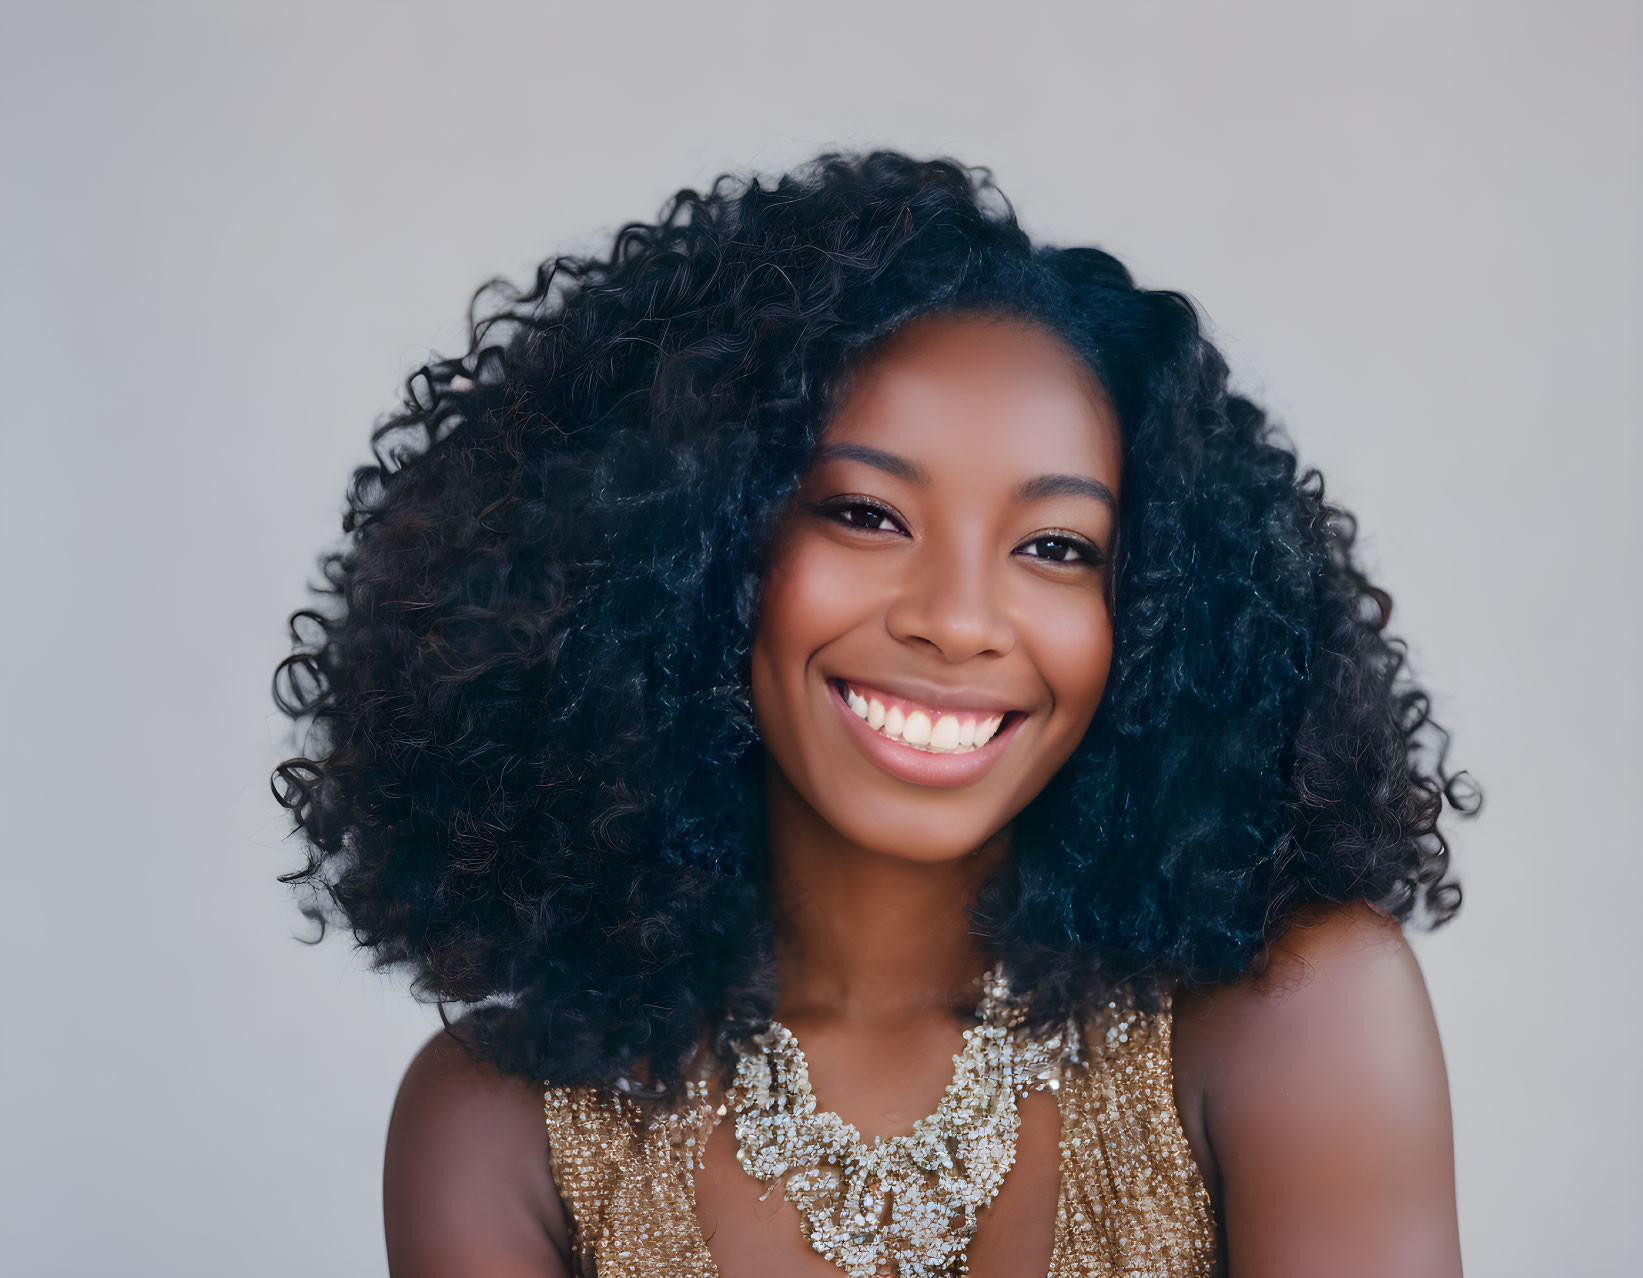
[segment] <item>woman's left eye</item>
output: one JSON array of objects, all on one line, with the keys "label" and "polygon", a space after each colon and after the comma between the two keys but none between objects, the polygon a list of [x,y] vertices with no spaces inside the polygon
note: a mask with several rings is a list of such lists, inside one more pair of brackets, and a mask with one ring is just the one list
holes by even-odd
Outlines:
[{"label": "woman's left eye", "polygon": [[1097,564],[1101,561],[1101,554],[1094,546],[1082,539],[1059,534],[1050,534],[1037,537],[1024,544],[1019,553],[1057,563],[1084,563]]}]

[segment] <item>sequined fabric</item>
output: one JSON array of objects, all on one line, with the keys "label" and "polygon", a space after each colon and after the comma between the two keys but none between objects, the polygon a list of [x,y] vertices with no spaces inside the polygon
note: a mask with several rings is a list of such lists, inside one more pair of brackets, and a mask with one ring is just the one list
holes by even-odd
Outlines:
[{"label": "sequined fabric", "polygon": [[1109,1275],[1146,1275],[1150,1278],[1198,1278],[1215,1272],[1216,1232],[1209,1197],[1175,1109],[1171,1050],[1172,1016],[1168,1000],[1159,1013],[1142,1013],[1128,998],[1110,1003],[1087,1031],[1088,1068],[1067,1078],[1058,1094],[1062,1118],[1061,1179],[1054,1249],[1048,1278],[1105,1278]]},{"label": "sequined fabric", "polygon": [[[1056,1095],[1061,1114],[1060,1185],[1054,1246],[1048,1278],[1106,1278],[1110,1275],[1146,1275],[1155,1278],[1201,1278],[1214,1272],[1216,1237],[1208,1196],[1175,1112],[1170,1051],[1172,1020],[1168,1003],[1156,1014],[1139,1010],[1128,997],[1112,1001],[1085,1029],[1084,1063],[1066,1070]],[[694,1166],[718,1118],[704,1083],[691,1083],[685,1101],[675,1110],[655,1115],[640,1102],[606,1089],[547,1086],[545,1101],[553,1175],[570,1220],[579,1273],[604,1278],[720,1278],[695,1218]]]}]

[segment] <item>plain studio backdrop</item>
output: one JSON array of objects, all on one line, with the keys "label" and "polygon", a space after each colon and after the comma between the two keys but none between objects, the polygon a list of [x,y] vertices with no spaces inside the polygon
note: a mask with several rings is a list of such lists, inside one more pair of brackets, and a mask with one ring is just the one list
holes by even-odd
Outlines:
[{"label": "plain studio backdrop", "polygon": [[1643,7],[1635,3],[1091,4],[547,4],[7,4],[1,21],[0,494],[4,1019],[0,1034],[0,1267],[9,1275],[382,1275],[379,1165],[398,1076],[437,1020],[336,936],[315,948],[279,875],[300,863],[267,775],[295,746],[268,687],[319,552],[338,536],[343,487],[404,376],[434,352],[457,353],[474,285],[601,239],[724,169],[775,172],[829,145],[895,147],[989,166],[1035,237],[1108,247],[1149,286],[1184,289],[1205,309],[1244,389],[1270,407],[1362,523],[1366,549],[1464,766],[1486,787],[1484,816],[1453,828],[1466,903],[1453,925],[1417,939],[1451,1070],[1464,1257],[1473,1276],[1640,1273],[1637,1065],[1639,588]]}]

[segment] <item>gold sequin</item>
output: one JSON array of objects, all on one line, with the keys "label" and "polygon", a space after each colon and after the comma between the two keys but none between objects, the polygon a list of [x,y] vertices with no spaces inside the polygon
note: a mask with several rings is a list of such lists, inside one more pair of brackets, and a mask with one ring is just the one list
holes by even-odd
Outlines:
[{"label": "gold sequin", "polygon": [[[1055,1095],[1061,1112],[1060,1183],[1054,1246],[1048,1278],[1107,1278],[1111,1275],[1195,1278],[1212,1274],[1216,1257],[1216,1234],[1208,1195],[1175,1111],[1171,1063],[1172,1016],[1168,1001],[1158,1013],[1142,1012],[1127,995],[1112,1000],[1085,1029],[1085,1062],[1067,1070]],[[703,1082],[691,1082],[681,1106],[658,1114],[641,1102],[605,1088],[547,1086],[545,1100],[553,1175],[570,1221],[579,1272],[606,1278],[720,1278],[694,1214],[694,1171],[719,1116]]]}]

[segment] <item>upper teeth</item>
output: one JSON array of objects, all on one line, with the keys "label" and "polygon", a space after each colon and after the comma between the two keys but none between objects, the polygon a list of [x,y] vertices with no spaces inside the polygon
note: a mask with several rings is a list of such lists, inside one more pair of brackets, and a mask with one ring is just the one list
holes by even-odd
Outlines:
[{"label": "upper teeth", "polygon": [[937,712],[933,723],[930,714],[918,709],[906,714],[900,707],[893,704],[887,708],[879,698],[861,695],[852,688],[847,688],[846,701],[852,711],[876,731],[901,743],[930,752],[965,753],[981,747],[989,741],[1001,725],[1004,714],[984,715]]}]

